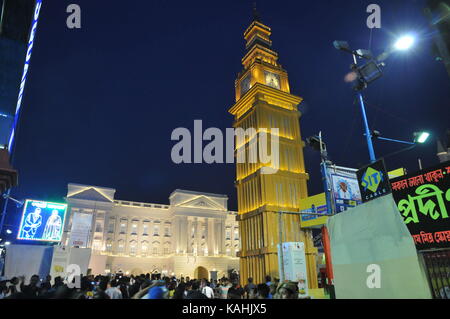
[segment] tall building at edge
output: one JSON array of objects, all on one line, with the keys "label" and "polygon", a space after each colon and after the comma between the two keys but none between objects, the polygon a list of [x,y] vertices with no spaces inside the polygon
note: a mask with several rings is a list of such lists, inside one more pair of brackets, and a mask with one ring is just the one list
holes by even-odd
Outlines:
[{"label": "tall building at edge", "polygon": [[[259,160],[255,163],[246,162],[237,164],[236,184],[238,199],[238,220],[242,247],[238,254],[240,258],[240,272],[241,284],[249,277],[253,277],[256,282],[263,282],[265,276],[279,277],[277,246],[279,242],[278,211],[298,211],[301,199],[307,197],[307,181],[309,177],[305,169],[303,153],[304,143],[301,138],[298,105],[303,98],[291,94],[287,72],[278,62],[278,53],[272,50],[271,29],[256,17],[244,33],[246,44],[246,53],[242,59],[244,69],[239,73],[235,82],[236,102],[228,111],[234,116],[234,127],[244,129],[253,128],[258,132],[270,131],[268,138],[269,144],[273,136],[272,128],[278,128],[279,144],[279,170],[274,174],[263,174],[263,167],[272,165],[273,163],[264,164]],[[298,215],[285,215],[283,217],[283,242],[295,242],[300,241],[305,243],[309,288],[317,288],[317,272],[316,267],[317,249],[313,244],[311,230],[301,230]],[[243,147],[248,158],[248,150],[251,143],[262,136],[256,134],[240,145],[236,143],[236,153],[240,152]]]},{"label": "tall building at edge", "polygon": [[114,199],[115,189],[111,188],[74,184],[69,184],[67,197],[68,213],[63,233],[62,244],[67,247],[90,248],[92,251],[89,266],[91,273],[95,274],[123,272],[136,275],[144,273],[149,273],[165,275],[188,276],[192,278],[220,278],[238,270],[239,262],[236,253],[239,249],[239,233],[236,218],[236,213],[227,209],[227,195],[204,193],[178,189],[169,194],[170,205],[136,202]]}]

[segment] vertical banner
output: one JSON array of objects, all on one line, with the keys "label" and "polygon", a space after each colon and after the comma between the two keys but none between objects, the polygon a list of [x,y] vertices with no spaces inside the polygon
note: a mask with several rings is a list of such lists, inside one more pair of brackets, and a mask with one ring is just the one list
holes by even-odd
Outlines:
[{"label": "vertical banner", "polygon": [[[287,243],[282,243],[284,276],[285,280],[293,281],[298,283],[299,293],[299,297],[303,298],[308,296],[308,286],[307,271],[305,249],[303,242],[285,242]],[[280,254],[280,245],[278,245],[278,250]],[[281,270],[281,264],[280,267]]]},{"label": "vertical banner", "polygon": [[93,215],[88,213],[76,213],[73,215],[71,232],[69,245],[70,247],[77,246],[81,248],[87,247],[90,233],[92,225],[92,219]]}]

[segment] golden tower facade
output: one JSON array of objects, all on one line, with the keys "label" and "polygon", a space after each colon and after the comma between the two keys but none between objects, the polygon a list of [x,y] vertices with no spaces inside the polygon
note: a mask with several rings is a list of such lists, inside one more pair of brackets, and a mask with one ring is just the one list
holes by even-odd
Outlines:
[{"label": "golden tower facade", "polygon": [[[269,133],[267,139],[270,144],[276,133],[279,144],[279,162],[278,171],[273,174],[264,174],[264,168],[273,166],[272,162],[264,163],[258,158],[257,162],[249,161],[249,151],[252,141],[259,143],[260,135],[256,134],[236,143],[236,152],[246,152],[246,161],[242,163],[237,162],[236,186],[238,195],[238,217],[241,242],[240,256],[240,272],[241,284],[245,283],[248,277],[253,277],[255,283],[264,282],[264,276],[279,277],[277,245],[280,241],[279,236],[278,211],[299,211],[300,199],[307,197],[307,185],[308,175],[305,169],[303,154],[304,143],[301,138],[298,105],[303,98],[291,94],[287,73],[278,62],[278,54],[272,50],[271,29],[256,18],[243,34],[246,44],[246,53],[242,60],[244,69],[239,73],[235,82],[236,102],[229,111],[234,117],[234,128],[255,129],[257,133],[265,132]],[[311,232],[300,228],[300,220],[298,215],[283,214],[282,242],[304,241],[307,257],[308,279],[310,288],[317,288],[316,256],[318,251],[313,245]],[[277,132],[272,128],[279,128]]]}]

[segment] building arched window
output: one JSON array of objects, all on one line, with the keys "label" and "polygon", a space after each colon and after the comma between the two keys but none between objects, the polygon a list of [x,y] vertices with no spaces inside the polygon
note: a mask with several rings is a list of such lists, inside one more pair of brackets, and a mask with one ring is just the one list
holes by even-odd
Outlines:
[{"label": "building arched window", "polygon": [[133,219],[131,225],[131,234],[136,235],[137,235],[138,229],[138,225],[139,221],[137,219]]},{"label": "building arched window", "polygon": [[157,255],[160,253],[160,243],[159,241],[156,241],[152,242],[152,255],[156,256]]},{"label": "building arched window", "polygon": [[106,251],[108,252],[112,252],[112,242],[109,238],[106,243]]},{"label": "building arched window", "polygon": [[129,254],[133,256],[135,256],[137,252],[137,242],[134,240],[130,242],[129,247]]},{"label": "building arched window", "polygon": [[125,234],[127,229],[127,219],[123,218],[120,221],[120,233]]},{"label": "building arched window", "polygon": [[124,252],[125,248],[125,244],[124,240],[119,240],[117,244],[117,253],[122,254]]},{"label": "building arched window", "polygon": [[168,241],[164,243],[163,252],[164,255],[166,255],[170,254],[170,249],[171,243]]},{"label": "building arched window", "polygon": [[148,255],[149,244],[148,241],[142,241],[141,246],[141,256],[145,257],[146,256]]}]

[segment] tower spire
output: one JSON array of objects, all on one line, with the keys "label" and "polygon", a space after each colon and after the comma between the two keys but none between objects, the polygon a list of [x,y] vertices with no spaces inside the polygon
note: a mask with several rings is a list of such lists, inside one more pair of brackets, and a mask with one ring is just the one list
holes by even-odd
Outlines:
[{"label": "tower spire", "polygon": [[261,22],[261,18],[259,12],[257,10],[257,5],[255,0],[253,3],[253,21],[256,21]]}]

